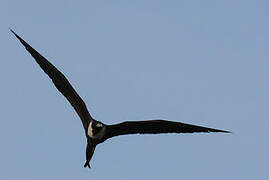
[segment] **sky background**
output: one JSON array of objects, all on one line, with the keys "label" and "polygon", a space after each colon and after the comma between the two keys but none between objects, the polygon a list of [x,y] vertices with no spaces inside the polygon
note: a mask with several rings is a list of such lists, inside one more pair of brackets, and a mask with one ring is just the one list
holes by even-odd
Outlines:
[{"label": "sky background", "polygon": [[[264,180],[268,179],[269,153],[269,115],[268,111],[269,95],[269,60],[269,1],[233,0],[218,1],[208,0],[150,0],[146,1],[138,0],[128,1],[118,0],[58,1],[50,0],[42,1],[26,0],[22,1],[2,0],[0,4],[0,18],[1,22],[0,35],[1,42],[0,67],[1,96],[0,107],[1,111],[0,142],[0,178],[9,180],[16,179],[28,180],[41,179],[87,179],[96,180],[115,179],[119,180],[150,179],[160,180],[167,179],[205,179],[210,180],[245,179],[250,180],[255,179]],[[80,120],[66,99],[62,96],[19,42],[9,31],[9,26],[65,74],[87,105],[93,117],[107,124],[112,124],[127,120],[166,119],[233,131],[233,134],[200,134],[138,135],[124,136],[113,138],[98,146],[91,162],[92,169],[84,169],[86,140]]]}]

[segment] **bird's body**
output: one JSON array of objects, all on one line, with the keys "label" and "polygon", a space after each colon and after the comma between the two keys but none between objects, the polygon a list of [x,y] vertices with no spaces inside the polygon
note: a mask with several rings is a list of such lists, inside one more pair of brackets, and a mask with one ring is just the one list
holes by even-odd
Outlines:
[{"label": "bird's body", "polygon": [[172,133],[178,133],[213,132],[217,132],[230,133],[227,131],[216,129],[199,126],[177,122],[165,120],[158,120],[136,121],[127,121],[120,123],[111,125],[107,125],[101,122],[94,119],[90,114],[87,109],[86,105],[63,74],[45,58],[34,49],[12,30],[10,29],[13,34],[17,37],[27,50],[33,57],[40,66],[44,72],[48,75],[54,84],[57,89],[63,94],[73,107],[79,116],[82,122],[87,140],[86,157],[86,161],[83,167],[90,167],[89,163],[91,159],[94,152],[96,146],[101,143],[110,138],[121,135],[132,134],[149,134]]}]

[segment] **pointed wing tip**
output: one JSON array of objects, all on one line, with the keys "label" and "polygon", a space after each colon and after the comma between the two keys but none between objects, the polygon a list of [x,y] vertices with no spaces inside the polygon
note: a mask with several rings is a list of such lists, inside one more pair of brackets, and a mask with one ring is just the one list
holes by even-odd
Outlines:
[{"label": "pointed wing tip", "polygon": [[13,33],[14,32],[9,26],[9,30]]},{"label": "pointed wing tip", "polygon": [[8,29],[15,35],[18,40],[19,38],[19,41],[23,44],[26,49],[32,47],[27,43],[16,33],[10,28]]},{"label": "pointed wing tip", "polygon": [[226,133],[232,133],[232,132],[224,130],[214,129],[212,130],[208,130],[208,133],[213,132]]},{"label": "pointed wing tip", "polygon": [[17,38],[21,39],[10,27],[9,29]]}]

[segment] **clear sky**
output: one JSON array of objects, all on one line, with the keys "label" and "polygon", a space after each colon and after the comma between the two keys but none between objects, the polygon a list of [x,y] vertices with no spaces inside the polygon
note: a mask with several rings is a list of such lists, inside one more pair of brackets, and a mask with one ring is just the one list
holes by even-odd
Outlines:
[{"label": "clear sky", "polygon": [[[268,112],[269,102],[269,20],[269,1],[233,0],[218,1],[208,0],[150,0],[146,1],[138,0],[128,1],[118,0],[56,1],[52,0],[40,1],[1,0],[0,17],[1,22],[0,35],[1,42],[0,67],[1,94],[0,159],[0,179],[63,179],[67,180],[80,179],[102,180],[109,179],[125,180],[142,179],[190,179],[220,180],[235,179],[264,180],[268,179],[269,153],[269,116]],[[9,26],[64,73],[86,103],[91,114],[97,119],[107,124],[111,124],[127,120],[141,120],[161,118],[233,131],[233,134],[201,134],[137,135],[116,137],[98,146],[91,162],[92,169],[84,169],[86,140],[80,119],[65,98],[58,92],[49,79],[17,40],[9,31]]]}]

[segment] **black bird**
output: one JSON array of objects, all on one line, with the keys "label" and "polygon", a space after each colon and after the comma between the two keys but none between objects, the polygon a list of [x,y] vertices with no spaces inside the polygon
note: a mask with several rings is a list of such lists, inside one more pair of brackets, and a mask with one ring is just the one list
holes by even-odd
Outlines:
[{"label": "black bird", "polygon": [[19,40],[36,61],[42,69],[50,78],[58,90],[63,94],[73,107],[79,116],[82,122],[85,132],[87,138],[86,157],[86,161],[84,167],[90,167],[89,163],[93,155],[96,146],[106,140],[115,136],[130,134],[149,134],[172,133],[185,133],[206,132],[204,133],[214,132],[231,133],[228,131],[210,128],[177,122],[170,121],[166,120],[158,120],[136,121],[128,121],[117,124],[107,125],[101,122],[96,120],[90,115],[84,102],[71,85],[68,81],[66,77],[53,65],[44,57],[27,43],[11,29],[10,30]]}]

